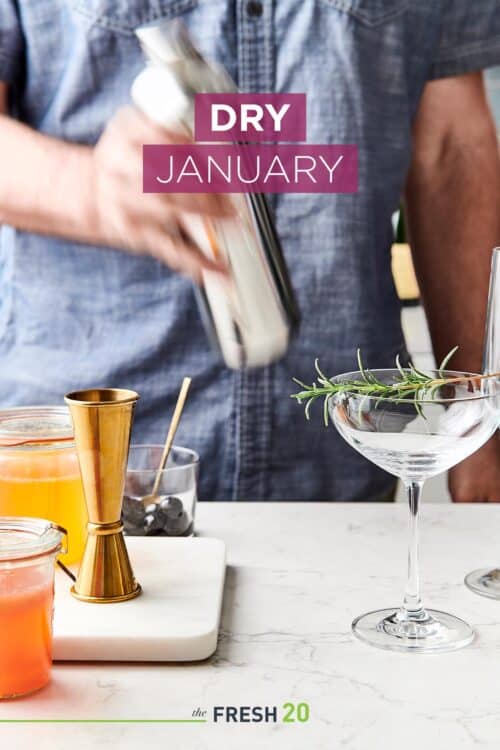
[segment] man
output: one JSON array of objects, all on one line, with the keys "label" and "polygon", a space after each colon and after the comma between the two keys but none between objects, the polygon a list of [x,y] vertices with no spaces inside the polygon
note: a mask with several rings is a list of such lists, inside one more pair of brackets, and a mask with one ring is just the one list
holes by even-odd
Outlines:
[{"label": "man", "polygon": [[[3,0],[0,9],[0,75],[4,116],[0,122],[0,218],[2,222],[0,288],[0,405],[59,402],[67,390],[97,384],[136,388],[141,395],[133,441],[161,441],[182,375],[195,378],[178,439],[202,454],[201,496],[206,499],[375,500],[390,496],[394,480],[355,454],[332,430],[324,432],[320,416],[306,424],[300,408],[289,398],[292,376],[309,379],[315,356],[329,374],[354,369],[357,346],[370,367],[391,366],[397,353],[404,350],[399,311],[390,271],[391,218],[406,185],[407,213],[418,272],[437,358],[460,343],[453,367],[479,370],[490,254],[499,237],[499,164],[494,130],[479,70],[500,62],[500,5],[498,0],[420,0],[244,0],[199,3],[195,0]],[[200,267],[209,263],[191,246],[172,239],[164,229],[177,209],[216,215],[228,210],[215,196],[141,195],[141,144],[166,142],[170,136],[130,108],[115,112],[129,101],[130,83],[144,62],[132,29],[141,23],[181,16],[203,53],[222,62],[242,91],[307,92],[309,143],[358,143],[360,188],[357,195],[277,195],[271,202],[303,316],[301,332],[282,361],[264,369],[233,373],[223,368],[209,350],[186,273],[198,279]],[[497,437],[450,475],[455,500],[500,500],[500,452]]]}]

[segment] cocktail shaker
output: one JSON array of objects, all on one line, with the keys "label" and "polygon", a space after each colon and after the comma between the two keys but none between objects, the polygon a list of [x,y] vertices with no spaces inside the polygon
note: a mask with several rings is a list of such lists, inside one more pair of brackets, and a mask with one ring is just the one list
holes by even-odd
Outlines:
[{"label": "cocktail shaker", "polygon": [[[299,323],[300,315],[284,258],[266,197],[259,194],[232,195],[235,208],[235,217],[208,221],[192,214],[186,222],[190,235],[204,253],[211,258],[215,254],[226,262],[230,280],[223,279],[216,273],[204,272],[201,286],[197,290],[202,316],[212,341],[219,350],[227,366],[234,368],[264,366],[280,358],[287,350],[290,338]],[[182,23],[175,20],[138,27],[136,32],[147,58],[147,64],[134,81],[131,93],[135,105],[151,119],[162,126],[193,136],[195,94],[233,92],[236,88],[224,68],[204,59],[194,45]]]}]

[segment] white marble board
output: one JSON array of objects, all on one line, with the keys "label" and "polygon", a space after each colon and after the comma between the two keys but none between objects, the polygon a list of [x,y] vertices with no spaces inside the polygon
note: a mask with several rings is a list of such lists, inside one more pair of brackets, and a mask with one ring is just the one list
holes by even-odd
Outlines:
[{"label": "white marble board", "polygon": [[57,570],[54,624],[54,659],[65,661],[195,661],[207,658],[216,650],[225,574],[225,546],[222,541],[212,538],[127,537],[127,545],[135,574],[143,589],[142,594],[135,599],[115,604],[82,603],[70,595],[71,580],[61,571]]}]

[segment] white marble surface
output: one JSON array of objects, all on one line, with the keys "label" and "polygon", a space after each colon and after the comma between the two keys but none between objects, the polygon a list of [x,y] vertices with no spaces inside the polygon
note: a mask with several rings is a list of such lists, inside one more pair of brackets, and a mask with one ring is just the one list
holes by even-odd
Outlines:
[{"label": "white marble surface", "polygon": [[463,577],[471,568],[500,562],[500,506],[424,505],[422,523],[422,580],[425,602],[468,619],[478,632],[475,643],[460,652],[440,655],[406,655],[379,651],[356,641],[350,634],[350,621],[362,611],[399,604],[406,564],[406,510],[403,505],[279,504],[204,504],[199,506],[198,529],[204,534],[225,539],[229,559],[219,649],[209,661],[197,664],[57,664],[50,687],[32,697],[0,705],[0,719],[133,719],[188,718],[197,705],[211,712],[213,705],[282,705],[286,700],[310,702],[311,720],[303,724],[199,724],[0,724],[0,746],[26,750],[89,749],[103,746],[128,750],[142,747],[199,750],[215,749],[362,750],[495,748],[500,746],[500,603],[473,595],[462,585]]}]

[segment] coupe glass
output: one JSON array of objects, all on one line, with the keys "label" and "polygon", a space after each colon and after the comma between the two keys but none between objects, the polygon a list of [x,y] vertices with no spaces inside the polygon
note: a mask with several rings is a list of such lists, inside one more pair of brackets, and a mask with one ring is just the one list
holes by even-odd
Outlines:
[{"label": "coupe glass", "polygon": [[[491,279],[487,315],[483,370],[487,373],[500,373],[500,248],[496,248],[493,252]],[[473,592],[495,599],[500,599],[500,568],[483,568],[472,572],[466,576],[465,583]],[[496,380],[500,383],[500,375]]]},{"label": "coupe glass", "polygon": [[[420,599],[418,561],[418,532],[417,525],[420,499],[424,481],[458,463],[481,447],[496,430],[498,417],[498,389],[486,380],[475,379],[442,386],[416,403],[412,400],[394,400],[343,392],[329,402],[329,413],[336,427],[345,440],[363,456],[403,481],[407,489],[410,515],[409,526],[408,578],[402,607],[374,611],[356,618],[352,625],[354,634],[360,639],[380,648],[409,652],[438,652],[454,650],[470,644],[474,636],[472,628],[458,617],[442,612],[424,608]],[[400,371],[396,370],[373,370],[375,376],[384,383],[392,383],[400,379]],[[343,382],[363,379],[362,372],[353,372],[335,377],[332,382]],[[447,371],[428,373],[433,377],[459,378],[463,373]]]}]

